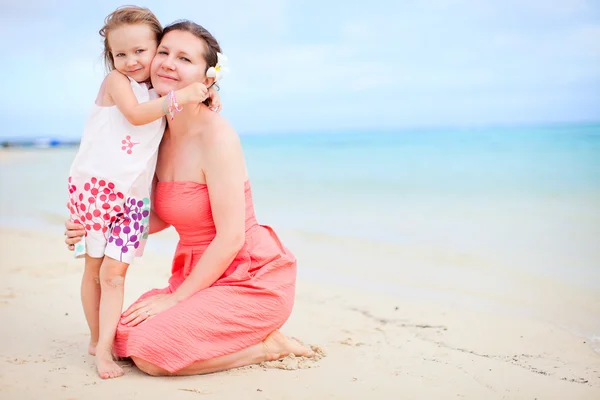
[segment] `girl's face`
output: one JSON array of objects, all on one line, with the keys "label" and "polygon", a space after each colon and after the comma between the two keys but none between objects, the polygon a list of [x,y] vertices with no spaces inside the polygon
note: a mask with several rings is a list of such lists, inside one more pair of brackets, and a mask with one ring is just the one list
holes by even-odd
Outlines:
[{"label": "girl's face", "polygon": [[167,33],[162,39],[159,45],[151,67],[151,79],[153,87],[159,95],[164,96],[172,90],[177,90],[185,87],[194,82],[200,82],[208,86],[213,80],[213,78],[207,78],[205,74],[207,66],[204,56],[206,45],[204,41],[188,31],[179,31],[175,30]]},{"label": "girl's face", "polygon": [[110,31],[108,35],[108,40],[115,67],[118,71],[130,77],[138,82],[143,82],[148,80],[150,76],[152,60],[156,53],[157,43],[155,38],[155,34],[149,26],[145,24],[136,24],[134,25],[124,25]]}]

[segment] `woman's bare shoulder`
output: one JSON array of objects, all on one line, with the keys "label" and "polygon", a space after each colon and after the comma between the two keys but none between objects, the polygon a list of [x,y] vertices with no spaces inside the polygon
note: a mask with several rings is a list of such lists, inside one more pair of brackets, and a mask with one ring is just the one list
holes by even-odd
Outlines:
[{"label": "woman's bare shoulder", "polygon": [[240,141],[239,136],[233,127],[226,118],[217,113],[213,113],[209,119],[202,136],[203,136],[203,142],[207,145],[239,145]]}]

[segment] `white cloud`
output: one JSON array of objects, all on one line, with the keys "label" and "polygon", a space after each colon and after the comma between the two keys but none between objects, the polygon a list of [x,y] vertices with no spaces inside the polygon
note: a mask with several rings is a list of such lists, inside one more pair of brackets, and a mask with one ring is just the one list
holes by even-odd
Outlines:
[{"label": "white cloud", "polygon": [[0,13],[6,17],[20,17],[24,16],[28,17],[37,16],[44,16],[56,9],[66,6],[69,1],[61,0],[48,1],[42,0],[0,0]]}]

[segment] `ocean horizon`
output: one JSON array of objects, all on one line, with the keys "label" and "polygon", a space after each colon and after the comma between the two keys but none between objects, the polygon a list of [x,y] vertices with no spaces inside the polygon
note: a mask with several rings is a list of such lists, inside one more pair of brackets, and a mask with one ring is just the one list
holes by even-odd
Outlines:
[{"label": "ocean horizon", "polygon": [[[426,124],[399,126],[395,127],[348,128],[307,130],[303,129],[269,130],[245,130],[236,128],[240,137],[274,137],[299,136],[332,136],[339,135],[343,136],[364,134],[375,135],[399,134],[404,135],[422,134],[429,132],[435,133],[444,132],[448,134],[459,132],[479,132],[483,133],[497,130],[519,132],[542,129],[543,130],[557,130],[579,128],[592,128],[600,126],[600,120],[583,120],[579,121],[545,121],[492,123],[456,124]],[[69,134],[43,133],[25,133],[21,132],[12,134],[6,131],[0,131],[0,147],[34,147],[38,146],[42,148],[78,145],[82,133],[78,131]]]}]

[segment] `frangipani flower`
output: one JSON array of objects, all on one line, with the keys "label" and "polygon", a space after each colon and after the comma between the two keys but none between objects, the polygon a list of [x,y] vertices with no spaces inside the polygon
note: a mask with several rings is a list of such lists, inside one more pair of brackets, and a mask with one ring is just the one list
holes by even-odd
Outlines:
[{"label": "frangipani flower", "polygon": [[210,78],[215,78],[215,81],[219,81],[225,74],[229,73],[229,70],[227,66],[228,62],[228,58],[224,55],[220,53],[217,53],[218,60],[216,66],[209,68],[206,73],[206,76]]}]

